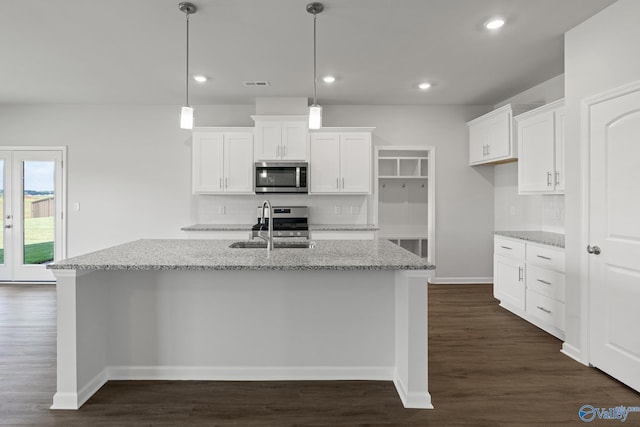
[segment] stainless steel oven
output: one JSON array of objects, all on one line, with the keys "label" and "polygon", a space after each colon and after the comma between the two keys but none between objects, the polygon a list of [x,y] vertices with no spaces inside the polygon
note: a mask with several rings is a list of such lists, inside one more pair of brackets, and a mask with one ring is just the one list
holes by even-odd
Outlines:
[{"label": "stainless steel oven", "polygon": [[264,193],[308,193],[308,163],[304,162],[255,162],[255,191],[257,194]]}]

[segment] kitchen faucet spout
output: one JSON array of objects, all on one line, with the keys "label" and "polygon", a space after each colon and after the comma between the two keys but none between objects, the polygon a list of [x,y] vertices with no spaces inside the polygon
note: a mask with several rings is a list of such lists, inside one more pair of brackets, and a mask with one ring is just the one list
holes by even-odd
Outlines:
[{"label": "kitchen faucet spout", "polygon": [[267,242],[267,251],[270,251],[274,249],[273,242],[273,209],[270,200],[265,200],[262,205],[261,214],[261,223],[264,227],[265,219],[265,208],[268,209],[268,232],[266,238],[261,234],[262,230],[259,231],[258,236],[259,237]]}]

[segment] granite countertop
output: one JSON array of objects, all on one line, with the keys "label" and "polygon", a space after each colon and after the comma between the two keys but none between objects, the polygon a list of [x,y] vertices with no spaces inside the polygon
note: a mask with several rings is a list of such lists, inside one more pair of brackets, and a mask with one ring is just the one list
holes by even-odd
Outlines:
[{"label": "granite countertop", "polygon": [[495,231],[495,234],[507,237],[515,238],[536,243],[557,247],[561,248],[565,248],[565,234],[541,231]]},{"label": "granite countertop", "polygon": [[47,268],[58,270],[249,270],[432,270],[436,267],[414,254],[386,240],[325,240],[317,242],[314,249],[275,249],[269,253],[266,249],[230,249],[231,240],[177,239],[166,240],[139,240],[49,264]]},{"label": "granite countertop", "polygon": [[312,231],[378,231],[380,227],[370,224],[309,224],[309,230]]},{"label": "granite countertop", "polygon": [[[380,229],[377,226],[370,224],[309,224],[309,231],[376,231]],[[181,228],[182,231],[250,231],[254,224],[197,224]]]},{"label": "granite countertop", "polygon": [[254,224],[197,224],[188,226],[181,228],[182,231],[250,231]]}]

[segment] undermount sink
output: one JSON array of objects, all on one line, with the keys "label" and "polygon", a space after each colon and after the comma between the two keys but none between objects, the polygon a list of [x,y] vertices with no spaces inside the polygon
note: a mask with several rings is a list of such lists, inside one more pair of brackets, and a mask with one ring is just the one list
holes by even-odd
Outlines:
[{"label": "undermount sink", "polygon": [[[315,242],[309,241],[295,241],[293,242],[274,242],[274,249],[311,249],[315,247]],[[238,241],[240,242],[235,242],[230,245],[229,248],[254,249],[266,249],[267,245],[266,241]]]}]

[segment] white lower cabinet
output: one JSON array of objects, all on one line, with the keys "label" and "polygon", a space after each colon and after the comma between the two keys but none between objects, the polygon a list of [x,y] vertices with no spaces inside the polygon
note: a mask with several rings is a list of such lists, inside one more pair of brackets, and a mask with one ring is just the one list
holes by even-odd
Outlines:
[{"label": "white lower cabinet", "polygon": [[499,300],[501,306],[557,337],[564,340],[565,316],[565,254],[563,249],[501,236],[494,236],[494,297]]}]

